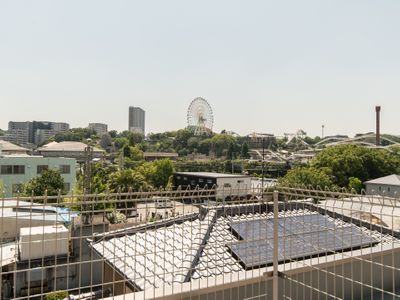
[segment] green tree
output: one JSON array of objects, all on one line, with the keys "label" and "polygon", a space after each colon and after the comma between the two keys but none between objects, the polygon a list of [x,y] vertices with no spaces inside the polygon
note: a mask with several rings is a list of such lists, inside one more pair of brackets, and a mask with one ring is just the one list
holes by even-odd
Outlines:
[{"label": "green tree", "polygon": [[354,177],[350,177],[348,186],[349,190],[353,190],[359,193],[362,191],[363,185],[362,181],[359,179]]},{"label": "green tree", "polygon": [[151,182],[154,187],[165,187],[169,186],[170,183],[171,185],[171,179],[172,175],[174,172],[174,165],[172,161],[168,159],[164,159],[162,160],[158,160],[153,163],[154,168],[154,172],[152,178],[151,177]]},{"label": "green tree", "polygon": [[245,141],[242,145],[241,150],[241,157],[242,159],[246,159],[250,158],[249,151],[249,147],[247,143]]},{"label": "green tree", "polygon": [[140,133],[136,132],[129,132],[127,137],[129,142],[130,147],[131,146],[134,146],[140,143],[144,140],[144,135]]},{"label": "green tree", "polygon": [[104,134],[103,136],[102,134],[100,141],[100,145],[104,150],[109,151],[111,150],[112,146],[113,145],[111,136],[108,134]]},{"label": "green tree", "polygon": [[138,172],[130,169],[124,169],[116,172],[110,175],[108,182],[108,186],[110,191],[115,193],[120,191],[121,192],[128,192],[131,188],[134,192],[142,189],[146,190],[149,186],[144,176]]},{"label": "green tree", "polygon": [[43,171],[40,175],[36,177],[31,179],[24,187],[24,194],[29,196],[33,194],[35,196],[44,196],[46,192],[48,196],[54,196],[59,194],[57,193],[65,194],[64,187],[64,180],[58,171],[52,169],[48,169]]},{"label": "green tree", "polygon": [[76,141],[85,142],[88,138],[92,138],[92,139],[97,137],[96,133],[94,130],[87,128],[73,128],[66,132],[57,133],[54,139],[55,139],[56,142],[69,141]]},{"label": "green tree", "polygon": [[298,167],[288,171],[286,175],[279,180],[279,184],[283,186],[303,186],[303,185],[307,187],[324,189],[327,188],[332,188],[334,185],[330,177],[323,170],[310,167]]},{"label": "green tree", "polygon": [[372,179],[392,174],[398,172],[399,160],[398,156],[384,149],[373,149],[355,145],[337,145],[339,146],[329,147],[320,152],[311,162],[311,166],[316,167],[314,168],[329,170],[335,184],[342,187],[348,187],[350,177],[354,177],[359,179],[363,182]]}]

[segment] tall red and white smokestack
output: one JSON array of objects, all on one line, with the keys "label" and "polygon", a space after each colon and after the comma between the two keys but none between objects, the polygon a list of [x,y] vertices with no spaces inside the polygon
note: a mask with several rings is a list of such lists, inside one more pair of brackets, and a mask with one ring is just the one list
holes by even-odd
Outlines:
[{"label": "tall red and white smokestack", "polygon": [[380,146],[381,142],[380,141],[380,114],[381,108],[380,106],[376,106],[375,108],[376,114],[376,146]]}]

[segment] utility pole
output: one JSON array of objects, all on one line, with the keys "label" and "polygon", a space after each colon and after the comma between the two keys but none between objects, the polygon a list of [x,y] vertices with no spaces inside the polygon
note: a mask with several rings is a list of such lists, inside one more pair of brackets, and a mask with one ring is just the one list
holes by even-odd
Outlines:
[{"label": "utility pole", "polygon": [[[91,188],[91,163],[93,155],[93,148],[88,144],[86,148],[85,149],[85,157],[84,178],[84,191],[83,201],[86,202],[90,200]],[[91,213],[92,212],[88,211],[90,206],[85,203],[82,206],[82,220],[84,224],[90,224],[91,222]]]},{"label": "utility pole", "polygon": [[376,146],[380,146],[381,143],[380,138],[381,140],[380,133],[380,116],[381,108],[380,106],[376,106],[375,108],[376,114]]},{"label": "utility pole", "polygon": [[261,182],[262,192],[261,196],[263,199],[264,189],[264,176],[265,160],[265,137],[262,137],[262,184]]},{"label": "utility pole", "polygon": [[325,125],[322,125],[322,132],[321,139],[325,138],[324,137],[324,131]]}]

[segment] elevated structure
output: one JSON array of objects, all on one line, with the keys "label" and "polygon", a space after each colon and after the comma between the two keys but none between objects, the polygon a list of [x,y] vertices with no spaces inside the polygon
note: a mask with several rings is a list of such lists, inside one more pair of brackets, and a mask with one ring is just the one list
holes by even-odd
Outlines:
[{"label": "elevated structure", "polygon": [[380,106],[376,106],[375,108],[376,114],[376,146],[380,146],[381,145],[380,136],[380,114],[381,108]]},{"label": "elevated structure", "polygon": [[195,135],[200,135],[207,134],[212,132],[213,122],[213,113],[210,104],[203,98],[197,96],[190,104],[188,109],[187,116],[188,127],[193,129]]},{"label": "elevated structure", "polygon": [[142,108],[138,107],[134,107],[133,106],[129,107],[129,119],[128,130],[134,132],[140,133],[144,135],[145,135],[145,112]]}]

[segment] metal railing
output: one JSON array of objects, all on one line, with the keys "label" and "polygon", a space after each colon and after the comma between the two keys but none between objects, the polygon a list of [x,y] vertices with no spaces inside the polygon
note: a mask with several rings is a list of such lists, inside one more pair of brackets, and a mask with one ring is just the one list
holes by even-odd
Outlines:
[{"label": "metal railing", "polygon": [[107,194],[52,196],[2,199],[0,207],[1,299],[98,299],[102,298],[119,299],[394,299],[400,296],[400,206],[398,199],[375,195],[357,194],[343,190],[333,191],[312,189],[304,187],[277,187],[264,191],[259,187],[244,187],[236,190],[215,187],[207,188],[147,191]]}]

